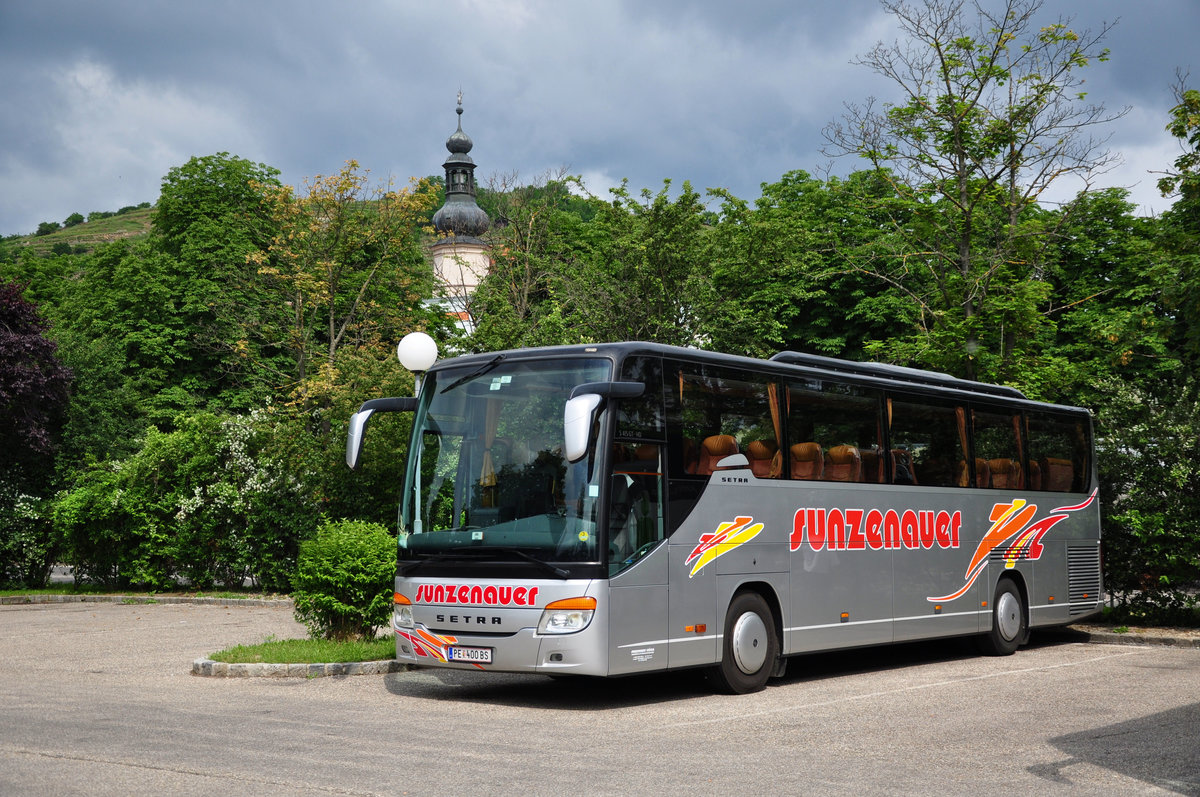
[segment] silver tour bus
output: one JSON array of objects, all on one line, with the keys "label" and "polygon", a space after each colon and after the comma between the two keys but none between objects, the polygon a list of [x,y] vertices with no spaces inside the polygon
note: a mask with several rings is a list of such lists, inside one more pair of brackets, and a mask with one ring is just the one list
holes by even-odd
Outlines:
[{"label": "silver tour bus", "polygon": [[558,675],[612,676],[682,668],[706,667],[716,687],[732,693],[756,692],[796,654],[972,634],[987,654],[1008,655],[1026,642],[1031,628],[1068,624],[1102,608],[1099,511],[1090,414],[1082,409],[1034,402],[1012,388],[970,382],[933,372],[786,352],[763,360],[635,342],[506,351],[445,359],[427,370],[418,398],[369,400],[352,419],[346,462],[355,466],[368,418],[382,410],[414,413],[400,512],[393,623],[399,660],[417,665]]}]

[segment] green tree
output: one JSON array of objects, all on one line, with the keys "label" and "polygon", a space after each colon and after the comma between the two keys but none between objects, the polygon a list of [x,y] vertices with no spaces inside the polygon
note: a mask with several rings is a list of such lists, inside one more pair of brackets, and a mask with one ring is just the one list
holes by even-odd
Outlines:
[{"label": "green tree", "polygon": [[[1005,339],[984,340],[984,330],[999,328],[997,314],[1007,316],[1011,343],[1038,336],[1036,305],[1045,299],[1045,289],[1027,283],[1039,277],[1047,229],[1041,219],[1032,219],[1038,198],[1056,181],[1070,174],[1088,181],[1115,161],[1087,131],[1120,116],[1083,100],[1081,69],[1108,56],[1100,44],[1111,26],[1080,34],[1059,23],[1035,28],[1042,0],[1006,0],[996,14],[975,3],[973,20],[956,0],[924,0],[914,6],[890,1],[882,3],[907,37],[892,45],[879,44],[857,62],[894,82],[903,99],[882,105],[849,106],[844,120],[825,129],[832,153],[860,155],[893,181],[896,194],[904,200],[906,223],[896,219],[875,258],[860,260],[857,267],[900,289],[920,309],[922,332],[905,353],[911,358],[974,378],[997,378],[997,368],[980,367],[985,351],[998,352]],[[1002,353],[997,363],[1001,374],[1013,359]]]},{"label": "green tree", "polygon": [[1176,339],[1189,351],[1193,362],[1200,356],[1200,91],[1186,87],[1185,77],[1181,75],[1175,87],[1177,104],[1172,110],[1167,130],[1178,139],[1183,150],[1173,163],[1174,168],[1158,181],[1158,187],[1164,196],[1176,196],[1175,204],[1162,216],[1162,244],[1170,253],[1178,278],[1170,297],[1176,310]]},{"label": "green tree", "polygon": [[57,548],[41,505],[43,499],[53,491],[53,461],[72,374],[58,359],[55,343],[47,337],[49,325],[41,318],[35,305],[23,298],[21,287],[14,282],[0,283],[0,583],[18,583],[39,586],[45,582]]},{"label": "green tree", "polygon": [[583,341],[616,340],[647,340],[676,345],[697,345],[704,342],[698,323],[699,305],[706,291],[707,269],[703,258],[707,213],[700,196],[686,181],[677,197],[671,198],[669,180],[657,194],[645,188],[635,197],[624,184],[611,190],[612,201],[595,203],[596,215],[585,227],[570,267],[557,271],[552,289],[563,307],[568,327]]},{"label": "green tree", "polygon": [[711,227],[705,259],[711,266],[709,293],[703,302],[703,331],[715,349],[767,357],[783,348],[860,359],[867,344],[907,332],[913,320],[908,304],[892,295],[884,283],[846,267],[847,253],[872,243],[885,220],[879,210],[891,187],[871,172],[857,172],[846,181],[832,179],[826,184],[800,171],[786,173],[778,182],[762,185],[762,194],[753,207],[723,190],[710,192],[724,201],[718,219]]},{"label": "green tree", "polygon": [[103,246],[83,262],[83,273],[64,290],[56,315],[68,360],[84,361],[99,348],[109,349],[103,360],[120,370],[123,388],[138,396],[137,412],[143,422],[169,427],[177,413],[201,407],[213,391],[213,364],[196,345],[197,319],[188,311],[196,299],[191,292],[197,284],[181,277],[177,260],[143,240],[138,242],[120,241]]},{"label": "green tree", "polygon": [[260,359],[252,364],[281,392],[292,392],[301,400],[328,407],[327,392],[335,381],[340,350],[389,345],[407,331],[424,326],[430,315],[422,309],[421,297],[429,294],[432,277],[419,244],[417,220],[425,214],[435,195],[429,186],[421,184],[397,191],[387,186],[372,187],[356,161],[349,161],[337,175],[311,179],[304,195],[297,196],[287,187],[266,187],[264,196],[279,233],[266,249],[249,253],[248,260],[257,267],[265,295],[274,297],[274,312],[251,318],[243,325],[240,346],[276,349],[283,355],[276,360]]},{"label": "green tree", "polygon": [[194,158],[165,175],[153,220],[152,248],[174,260],[178,281],[176,307],[190,332],[192,361],[202,376],[198,389],[221,405],[243,409],[261,405],[270,395],[272,390],[258,382],[248,360],[269,360],[273,352],[246,352],[244,329],[248,319],[255,320],[274,311],[275,296],[264,293],[257,283],[257,266],[247,260],[268,248],[279,230],[264,192],[280,188],[277,169],[224,153]]},{"label": "green tree", "polygon": [[1121,614],[1128,618],[1164,623],[1194,624],[1198,599],[1193,587],[1200,578],[1200,536],[1195,531],[1200,512],[1200,386],[1189,373],[1168,387],[1161,382],[1144,385],[1135,381],[1107,380],[1105,400],[1100,404],[1099,425],[1106,433],[1100,437],[1098,451],[1103,492],[1106,588],[1117,597]]},{"label": "green tree", "polygon": [[231,234],[242,243],[256,249],[265,248],[270,242],[275,230],[262,194],[261,186],[279,186],[278,170],[261,163],[257,164],[224,151],[213,155],[191,158],[181,166],[171,168],[163,179],[154,217],[153,228],[161,250],[177,257],[182,256],[187,246],[195,247],[197,237],[207,246],[216,229]]},{"label": "green tree", "polygon": [[482,351],[577,342],[579,338],[567,325],[562,304],[556,293],[557,286],[570,276],[579,243],[585,236],[585,225],[579,209],[590,207],[586,199],[571,195],[571,187],[581,185],[578,179],[560,174],[541,178],[527,185],[518,185],[514,174],[480,196],[495,224],[489,234],[492,265],[470,300],[469,310],[477,325],[467,345],[472,349]]}]

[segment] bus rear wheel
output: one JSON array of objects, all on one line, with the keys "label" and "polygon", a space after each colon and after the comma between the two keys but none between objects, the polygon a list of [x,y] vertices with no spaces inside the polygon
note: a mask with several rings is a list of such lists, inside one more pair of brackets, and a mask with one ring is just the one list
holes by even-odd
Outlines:
[{"label": "bus rear wheel", "polygon": [[1027,624],[1024,603],[1019,590],[1011,579],[1005,578],[998,583],[992,606],[992,629],[978,639],[980,648],[987,655],[1003,656],[1014,653],[1025,638],[1027,631]]},{"label": "bus rear wheel", "polygon": [[709,678],[719,690],[732,694],[744,694],[762,690],[775,668],[779,652],[779,645],[773,615],[766,601],[758,593],[749,592],[736,595],[728,609],[725,621],[721,663],[709,670]]}]

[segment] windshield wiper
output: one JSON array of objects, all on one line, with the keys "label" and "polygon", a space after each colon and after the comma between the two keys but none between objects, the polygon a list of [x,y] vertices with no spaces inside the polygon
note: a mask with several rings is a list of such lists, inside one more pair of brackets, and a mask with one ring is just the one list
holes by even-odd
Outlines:
[{"label": "windshield wiper", "polygon": [[569,578],[569,573],[565,570],[557,567],[543,560],[537,558],[517,548],[493,547],[490,550],[500,551],[512,554],[532,563],[564,580]]},{"label": "windshield wiper", "polygon": [[569,572],[516,548],[500,546],[470,546],[457,550],[424,555],[417,561],[405,562],[398,565],[397,570],[401,575],[405,574],[425,564],[444,561],[470,559],[483,559],[498,553],[509,554],[536,565],[540,568],[561,579],[567,580],[570,576]]},{"label": "windshield wiper", "polygon": [[474,378],[481,376],[494,368],[505,358],[505,354],[498,354],[486,363],[485,363],[477,369],[459,378],[438,392],[442,394],[451,390]]}]

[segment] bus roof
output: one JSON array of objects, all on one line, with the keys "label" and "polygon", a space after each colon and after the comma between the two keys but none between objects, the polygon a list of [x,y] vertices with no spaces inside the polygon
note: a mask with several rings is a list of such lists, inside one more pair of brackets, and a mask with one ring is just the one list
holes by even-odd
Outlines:
[{"label": "bus roof", "polygon": [[853,361],[793,351],[782,351],[766,360],[751,357],[642,341],[617,342],[539,347],[464,355],[439,362],[431,370],[493,358],[499,353],[513,359],[595,355],[617,359],[636,354],[650,354],[712,363],[716,365],[801,374],[817,371],[822,376],[834,374],[848,376],[850,381],[882,387],[881,382],[897,386],[917,388],[920,392],[955,394],[977,400],[996,399],[1067,411],[1088,412],[1082,408],[1037,401],[1029,398],[1017,388],[962,379],[943,373],[883,363]]}]

